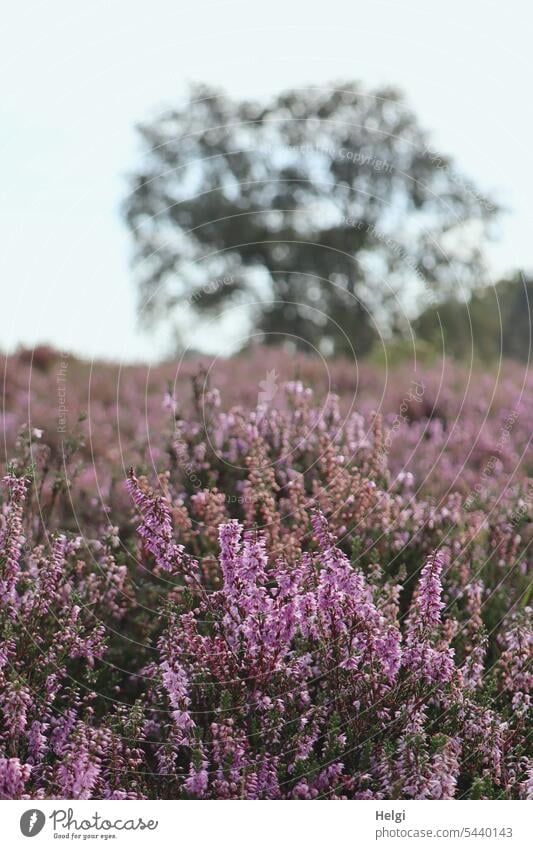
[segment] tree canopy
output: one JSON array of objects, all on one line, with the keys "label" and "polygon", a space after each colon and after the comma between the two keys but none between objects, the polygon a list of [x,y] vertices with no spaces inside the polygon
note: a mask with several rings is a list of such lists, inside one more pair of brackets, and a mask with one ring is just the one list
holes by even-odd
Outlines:
[{"label": "tree canopy", "polygon": [[140,166],[132,175],[124,213],[134,240],[134,261],[140,288],[139,309],[149,325],[173,315],[216,314],[232,305],[247,305],[251,322],[270,344],[290,337],[299,348],[313,347],[328,353],[367,352],[377,333],[393,331],[414,314],[414,310],[455,292],[467,292],[483,275],[483,247],[496,204],[482,195],[458,170],[451,158],[432,148],[428,137],[398,91],[389,88],[369,91],[354,82],[287,91],[265,103],[232,100],[222,92],[202,85],[192,86],[188,100],[138,127],[143,151]]}]

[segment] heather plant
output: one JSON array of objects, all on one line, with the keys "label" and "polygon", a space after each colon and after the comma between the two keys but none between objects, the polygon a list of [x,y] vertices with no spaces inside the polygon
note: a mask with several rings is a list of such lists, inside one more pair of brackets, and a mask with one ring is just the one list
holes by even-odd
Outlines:
[{"label": "heather plant", "polygon": [[[393,414],[364,402],[359,406],[332,392],[315,396],[302,380],[280,380],[274,404],[257,405],[257,387],[247,403],[225,405],[221,392],[197,373],[189,398],[179,398],[174,386],[158,395],[157,441],[133,412],[118,461],[112,466],[113,430],[97,433],[105,417],[98,410],[53,447],[35,416],[13,441],[2,485],[0,520],[0,798],[216,798],[277,799],[532,798],[532,757],[528,743],[532,643],[530,598],[531,484],[527,477],[528,409],[517,382],[508,381],[504,394],[518,411],[507,440],[497,439],[509,416],[501,399],[484,422],[480,448],[472,438],[478,424],[470,408],[455,442],[451,416],[461,397],[434,395],[434,374],[395,427]],[[487,460],[497,449],[498,461],[470,500]],[[138,399],[135,379],[128,389],[132,411]],[[443,478],[436,487],[423,482],[428,474]]]},{"label": "heather plant", "polygon": [[[305,387],[313,386],[317,406],[322,406],[331,394],[337,395],[341,422],[348,424],[349,413],[357,412],[369,424],[374,410],[381,414],[387,437],[383,445],[388,467],[395,477],[404,470],[411,475],[415,489],[437,498],[451,490],[463,493],[473,509],[486,493],[505,489],[510,478],[532,473],[530,445],[533,389],[532,377],[518,363],[505,363],[496,371],[472,372],[448,359],[431,366],[398,365],[390,372],[366,362],[359,364],[340,359],[329,363],[326,371],[319,360],[301,355],[289,358],[272,349],[257,348],[226,362],[218,359],[209,368],[210,385],[218,390],[222,408],[227,413],[237,405],[250,412],[258,407],[258,386],[267,373],[276,372],[278,385],[294,380],[295,372]],[[75,432],[78,419],[85,417],[76,434],[85,440],[75,455],[81,466],[71,484],[77,512],[91,522],[95,507],[101,499],[120,518],[129,507],[122,485],[129,464],[159,472],[167,471],[168,459],[163,438],[173,414],[198,428],[200,445],[204,434],[205,381],[195,360],[164,364],[156,367],[91,364],[49,352],[45,370],[25,352],[1,360],[3,375],[3,402],[0,414],[4,464],[13,457],[21,427],[44,430],[50,465],[65,473],[64,448]],[[58,380],[65,382],[68,432],[60,432]],[[73,521],[67,507],[58,519],[58,528]],[[270,412],[281,404],[286,396],[280,391],[269,408]],[[510,432],[505,425],[513,410],[517,415]],[[188,466],[188,457],[181,457],[180,466]]]}]

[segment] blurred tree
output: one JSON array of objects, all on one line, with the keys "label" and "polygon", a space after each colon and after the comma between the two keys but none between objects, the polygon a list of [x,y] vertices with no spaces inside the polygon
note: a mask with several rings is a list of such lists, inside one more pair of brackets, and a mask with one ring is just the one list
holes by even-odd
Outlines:
[{"label": "blurred tree", "polygon": [[138,127],[145,153],[142,165],[132,176],[124,213],[136,243],[134,259],[140,279],[140,314],[147,324],[166,318],[181,304],[188,324],[193,313],[215,312],[230,304],[247,304],[255,327],[265,334],[264,342],[280,343],[280,334],[292,334],[299,348],[314,345],[327,353],[347,352],[352,344],[359,354],[368,351],[378,330],[387,333],[399,324],[405,309],[413,315],[413,303],[429,304],[437,292],[466,291],[481,278],[483,246],[489,220],[497,208],[460,175],[450,158],[435,151],[397,90],[385,89],[368,92],[353,82],[340,85],[284,92],[267,104],[233,101],[220,92],[200,85],[192,86],[189,102]]},{"label": "blurred tree", "polygon": [[531,356],[532,342],[533,296],[533,279],[519,272],[514,278],[502,282],[499,287],[500,296],[504,304],[502,343],[503,355],[525,361],[529,361]]},{"label": "blurred tree", "polygon": [[459,359],[479,359],[486,362],[496,361],[503,356],[525,361],[529,358],[531,350],[531,333],[533,306],[533,279],[518,273],[511,278],[502,281],[493,287],[485,287],[472,293],[468,301],[460,301],[453,297],[436,306],[424,310],[414,323],[415,337],[429,343],[434,349]]}]

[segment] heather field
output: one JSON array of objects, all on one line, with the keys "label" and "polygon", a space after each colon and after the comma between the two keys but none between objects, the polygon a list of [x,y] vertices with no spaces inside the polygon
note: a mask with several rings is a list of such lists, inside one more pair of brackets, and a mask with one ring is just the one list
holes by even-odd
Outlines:
[{"label": "heather field", "polygon": [[257,348],[228,360],[202,357],[152,367],[91,364],[43,347],[2,359],[2,485],[0,503],[0,798],[133,799],[533,799],[533,764],[529,737],[532,639],[530,598],[533,527],[533,381],[524,364],[505,362],[489,370],[445,361],[388,363],[328,361]]}]

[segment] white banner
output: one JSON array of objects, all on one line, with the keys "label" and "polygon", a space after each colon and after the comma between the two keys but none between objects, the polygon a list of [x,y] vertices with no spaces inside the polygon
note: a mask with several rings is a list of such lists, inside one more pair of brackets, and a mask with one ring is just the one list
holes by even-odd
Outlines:
[{"label": "white banner", "polygon": [[359,848],[372,846],[395,847],[439,846],[443,847],[474,846],[526,847],[531,845],[531,803],[524,801],[477,801],[333,802],[175,801],[5,801],[0,804],[2,829],[0,846],[10,847],[23,845],[35,847],[85,845],[128,847],[149,846],[195,849],[254,849],[258,846],[269,846],[275,849],[323,849],[334,846]]}]

